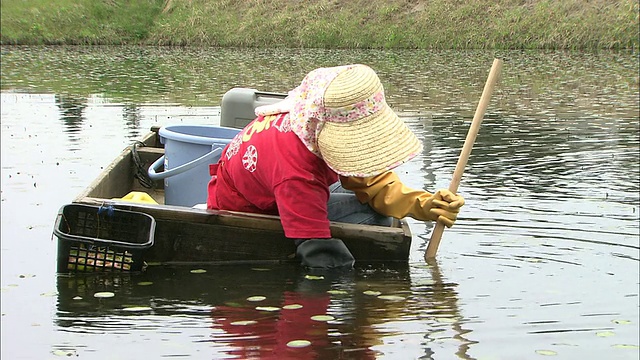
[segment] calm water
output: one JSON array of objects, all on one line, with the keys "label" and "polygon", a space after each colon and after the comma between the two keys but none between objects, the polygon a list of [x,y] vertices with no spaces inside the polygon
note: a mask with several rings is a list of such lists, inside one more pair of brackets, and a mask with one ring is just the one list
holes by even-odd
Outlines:
[{"label": "calm water", "polygon": [[[638,54],[539,52],[473,52],[180,49],[128,48],[2,48],[1,75],[1,222],[2,359],[53,359],[70,356],[85,359],[219,358],[476,359],[639,359],[640,176]],[[411,221],[414,242],[409,264],[390,267],[381,265],[315,279],[296,266],[151,267],[146,273],[132,276],[64,277],[55,276],[56,240],[50,235],[58,208],[73,199],[123,149],[153,126],[180,123],[218,124],[220,97],[234,85],[281,92],[291,89],[312,68],[356,62],[367,63],[380,72],[390,102],[425,143],[424,154],[398,170],[409,186],[431,189],[447,187],[494,56],[505,58],[503,74],[482,126],[459,191],[468,199],[456,227],[445,231],[436,263],[428,267],[422,259],[433,225]],[[290,340],[308,340],[312,345],[301,348],[287,347]],[[100,291],[113,291],[114,298],[93,298]],[[312,320],[313,315],[329,315],[328,319]]]}]

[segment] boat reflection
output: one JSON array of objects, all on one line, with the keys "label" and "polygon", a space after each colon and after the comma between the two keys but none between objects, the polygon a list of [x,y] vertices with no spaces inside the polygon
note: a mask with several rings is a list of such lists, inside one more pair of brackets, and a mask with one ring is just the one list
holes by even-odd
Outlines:
[{"label": "boat reflection", "polygon": [[[275,359],[336,358],[374,359],[400,350],[391,343],[415,337],[417,341],[408,341],[401,351],[412,358],[431,357],[435,352],[446,351],[448,356],[467,358],[466,352],[473,342],[464,338],[469,331],[463,328],[464,320],[458,308],[456,285],[443,279],[437,264],[415,266],[404,263],[391,265],[362,265],[351,271],[309,271],[292,264],[262,265],[149,267],[146,272],[139,274],[108,274],[59,276],[56,324],[64,331],[87,333],[126,332],[154,330],[180,332],[196,327],[209,333],[193,339],[194,343],[208,346],[220,357]],[[114,297],[98,298],[94,294],[113,293]],[[442,349],[442,340],[446,340],[448,348]],[[412,274],[421,278],[412,282]]]}]

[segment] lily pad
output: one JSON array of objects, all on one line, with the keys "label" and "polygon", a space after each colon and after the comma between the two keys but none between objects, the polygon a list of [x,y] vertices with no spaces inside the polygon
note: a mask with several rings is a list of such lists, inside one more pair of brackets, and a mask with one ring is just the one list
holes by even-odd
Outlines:
[{"label": "lily pad", "polygon": [[640,347],[640,346],[636,345],[626,344],[616,344],[611,346],[615,348],[626,349],[639,349]]},{"label": "lily pad", "polygon": [[56,356],[63,356],[70,357],[76,355],[76,351],[74,350],[69,350],[57,349],[53,351],[52,350],[52,354]]},{"label": "lily pad", "polygon": [[264,296],[251,296],[246,299],[247,301],[256,302],[263,301],[267,298]]},{"label": "lily pad", "polygon": [[289,304],[282,307],[283,309],[292,310],[299,309],[303,307],[303,305],[297,304]]},{"label": "lily pad", "polygon": [[206,273],[207,271],[204,269],[194,269],[189,272],[196,274]]},{"label": "lily pad", "polygon": [[315,316],[311,316],[311,319],[315,321],[323,322],[335,320],[335,319],[333,316],[329,315],[313,315]]},{"label": "lily pad", "polygon": [[148,286],[153,284],[153,282],[149,281],[141,281],[143,282],[138,282],[137,285],[142,286]]},{"label": "lily pad", "polygon": [[557,355],[557,352],[550,350],[536,350],[536,352],[538,355],[549,356],[553,356]]},{"label": "lily pad", "polygon": [[115,296],[116,295],[112,292],[98,292],[94,294],[94,297],[99,298],[110,298]]},{"label": "lily pad", "polygon": [[277,307],[262,306],[258,306],[258,307],[254,308],[259,311],[264,311],[273,312],[278,311],[281,309]]},{"label": "lily pad", "polygon": [[617,319],[613,319],[612,322],[619,325],[626,325],[631,324],[631,321],[627,320]]},{"label": "lily pad", "polygon": [[363,294],[373,296],[377,296],[381,295],[381,292],[377,291],[369,290],[365,290],[367,291],[363,291]]},{"label": "lily pad", "polygon": [[597,332],[596,335],[600,337],[608,337],[615,336],[615,333],[611,331],[604,331],[600,332]]},{"label": "lily pad", "polygon": [[379,295],[378,298],[381,299],[385,300],[396,301],[405,300],[405,298],[401,296],[393,295]]},{"label": "lily pad", "polygon": [[293,348],[302,348],[311,345],[311,342],[307,340],[292,340],[287,343],[287,346]]},{"label": "lily pad", "polygon": [[257,323],[257,321],[253,320],[246,320],[242,321],[236,321],[229,323],[232,325],[239,326],[243,326],[252,325]]},{"label": "lily pad", "polygon": [[440,323],[456,323],[458,320],[459,319],[447,317],[439,317],[435,319],[435,320]]},{"label": "lily pad", "polygon": [[305,275],[305,278],[309,280],[323,280],[324,278],[324,276],[309,275]]},{"label": "lily pad", "polygon": [[129,306],[131,307],[126,307],[122,309],[124,311],[135,312],[152,310],[152,308],[148,306]]},{"label": "lily pad", "polygon": [[75,300],[80,300],[84,299],[80,296],[75,296],[75,297],[71,299]]}]

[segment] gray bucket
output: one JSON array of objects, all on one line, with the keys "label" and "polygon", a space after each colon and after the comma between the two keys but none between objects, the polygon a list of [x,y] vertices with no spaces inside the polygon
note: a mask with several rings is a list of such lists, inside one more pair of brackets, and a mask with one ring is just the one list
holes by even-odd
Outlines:
[{"label": "gray bucket", "polygon": [[[203,125],[173,125],[160,128],[159,133],[161,143],[165,145],[165,155],[160,158],[149,167],[148,172],[149,177],[154,180],[164,179],[165,204],[191,207],[197,204],[206,203],[207,197],[207,186],[211,177],[209,173],[209,164],[217,163],[224,148],[240,130],[232,128]],[[156,172],[163,165],[164,172]]]},{"label": "gray bucket", "polygon": [[255,109],[259,106],[273,104],[281,101],[286,98],[287,94],[280,93],[264,92],[248,88],[234,88],[224,93],[221,104],[221,116],[220,125],[227,127],[239,128],[243,128],[249,123],[255,119]]}]

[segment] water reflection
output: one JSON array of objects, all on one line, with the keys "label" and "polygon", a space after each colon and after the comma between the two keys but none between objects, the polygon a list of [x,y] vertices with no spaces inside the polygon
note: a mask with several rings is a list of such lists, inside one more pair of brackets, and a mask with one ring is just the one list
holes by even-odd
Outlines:
[{"label": "water reflection", "polygon": [[[424,339],[403,351],[428,358],[434,353],[430,346],[451,340],[457,345],[453,351],[461,358],[470,358],[464,354],[472,342],[466,338],[469,331],[463,328],[464,319],[458,307],[457,284],[449,282],[442,276],[436,263],[411,270],[408,264],[397,264],[392,267],[363,267],[347,272],[308,272],[295,265],[190,268],[180,267],[166,268],[152,267],[145,273],[133,275],[114,274],[63,276],[57,277],[58,301],[55,323],[64,331],[84,334],[127,333],[142,330],[182,331],[192,327],[210,328],[210,335],[193,339],[194,344],[208,344],[225,357],[257,358],[375,358],[381,355],[393,355],[395,350],[388,345],[409,335]],[[113,298],[94,298],[97,292],[113,292]],[[309,341],[309,346],[296,347],[294,340]],[[411,271],[420,273],[419,280],[411,280]]]},{"label": "water reflection", "polygon": [[139,105],[131,103],[123,105],[123,117],[126,126],[128,130],[128,137],[131,139],[137,139],[141,136],[140,131],[140,120],[142,111]]},{"label": "water reflection", "polygon": [[[639,183],[638,54],[549,52],[474,52],[295,50],[284,60],[279,49],[229,49],[33,48],[6,51],[2,49],[2,153],[3,355],[46,359],[51,349],[72,348],[93,358],[136,358],[180,356],[226,358],[234,351],[249,353],[256,340],[264,348],[277,346],[274,334],[249,334],[247,325],[235,325],[226,333],[217,310],[226,308],[238,317],[265,321],[275,335],[282,312],[256,311],[255,306],[282,307],[290,293],[292,302],[322,299],[328,287],[331,291],[325,311],[337,319],[319,324],[318,339],[327,345],[309,350],[350,358],[365,357],[448,359],[458,357],[506,359],[532,358],[553,350],[563,358],[638,358],[638,264],[640,260]],[[448,185],[490,65],[495,55],[504,55],[505,67],[459,188],[468,201],[457,225],[446,231],[439,252],[439,272],[424,266],[422,257],[433,224],[412,221],[414,263],[406,269],[359,268],[353,275],[324,281],[304,279],[305,274],[276,267],[266,271],[237,268],[208,269],[205,274],[191,274],[187,268],[151,269],[146,275],[58,279],[58,304],[49,303],[53,284],[51,224],[60,205],[74,198],[123,148],[154,124],[197,123],[216,124],[221,96],[234,85],[273,91],[289,90],[313,67],[363,61],[378,69],[392,105],[424,140],[425,152],[399,170],[410,186],[431,189]],[[62,108],[56,105],[54,94],[76,94],[75,104],[88,100],[79,118],[66,125]],[[115,298],[95,299],[92,294],[101,290],[114,291]],[[254,294],[268,297],[259,305],[245,300]],[[363,292],[367,290],[393,296],[387,299]],[[34,333],[26,346],[21,333]],[[36,277],[18,277],[27,270]]]},{"label": "water reflection", "polygon": [[65,130],[69,135],[69,141],[73,143],[77,142],[79,139],[79,133],[85,120],[85,116],[84,112],[87,107],[87,100],[85,97],[65,94],[56,94],[54,98],[56,106],[60,109],[60,118],[65,126]]}]

